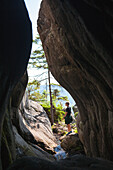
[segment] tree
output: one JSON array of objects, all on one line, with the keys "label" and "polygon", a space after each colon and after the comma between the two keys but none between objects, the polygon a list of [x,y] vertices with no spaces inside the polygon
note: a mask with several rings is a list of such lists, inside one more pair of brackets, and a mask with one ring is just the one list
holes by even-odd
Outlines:
[{"label": "tree", "polygon": [[[32,82],[28,83],[28,88],[29,98],[33,100],[40,101],[46,101],[47,103],[47,81],[46,82],[46,87],[42,94],[39,93],[38,88],[40,87],[40,83],[45,80],[47,80],[48,80],[49,86],[49,91],[50,103],[51,109],[50,107],[51,118],[51,122],[53,125],[54,121],[54,114],[53,110],[55,110],[54,106],[55,105],[56,108],[55,102],[57,102],[59,100],[67,100],[67,96],[60,96],[60,91],[57,89],[53,89],[52,91],[51,85],[50,70],[49,72],[48,66],[45,55],[43,49],[42,44],[38,35],[37,36],[33,42],[33,43],[37,45],[37,49],[33,51],[33,52],[30,59],[29,64],[29,68],[33,68],[42,69],[45,71],[39,75],[36,75],[34,80]],[[53,86],[57,84],[52,84]],[[58,86],[60,86],[59,84]],[[52,104],[54,103],[54,105]]]},{"label": "tree", "polygon": [[52,95],[51,90],[50,77],[50,71],[48,69],[48,74],[49,88],[50,99],[51,113],[51,122],[52,126],[54,122],[54,117],[53,108]]},{"label": "tree", "polygon": [[34,51],[33,52],[31,58],[29,62],[29,66],[30,64],[31,66],[39,69],[41,68],[45,69],[48,73],[48,77],[44,79],[44,80],[48,79],[49,85],[50,102],[51,108],[51,120],[52,118],[51,122],[53,125],[54,121],[53,109],[52,96],[51,90],[50,77],[50,72],[48,68],[48,66],[45,55],[43,49],[39,36],[37,36],[33,42],[36,44],[38,44],[38,49]]},{"label": "tree", "polygon": [[38,36],[34,39],[36,40],[33,40],[33,44],[34,42],[37,46],[37,49],[33,51],[33,52],[30,59],[29,64],[29,66],[36,68],[37,68],[41,69],[39,68],[48,69],[48,65],[46,59],[42,45],[42,43],[41,43],[39,35],[36,35]]},{"label": "tree", "polygon": [[37,80],[33,80],[33,81],[28,83],[27,88],[28,95],[30,98],[31,94],[32,93],[36,91],[36,90],[40,88],[40,84]]},{"label": "tree", "polygon": [[54,89],[52,93],[53,95],[53,99],[55,99],[56,100],[59,95],[60,97],[60,91],[58,89]]}]

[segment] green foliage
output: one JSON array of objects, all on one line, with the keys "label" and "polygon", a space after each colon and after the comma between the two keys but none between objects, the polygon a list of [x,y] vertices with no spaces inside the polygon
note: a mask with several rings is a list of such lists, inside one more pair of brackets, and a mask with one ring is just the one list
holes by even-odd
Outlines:
[{"label": "green foliage", "polygon": [[35,39],[35,40],[32,41],[36,44],[41,44],[40,38],[38,34]]},{"label": "green foliage", "polygon": [[[40,86],[40,82],[50,78],[47,77],[48,70],[48,66],[44,52],[40,38],[38,34],[34,41],[32,42],[35,43],[37,47],[36,50],[34,50],[29,61],[29,67],[34,68],[41,69],[45,69],[45,72],[35,77],[40,78],[39,81],[36,80],[32,80],[34,81],[28,83],[27,90],[28,91],[29,99],[36,101],[40,101],[40,102],[44,108],[48,115],[51,121],[50,109],[50,105],[47,101],[48,92],[45,89],[41,95],[40,92],[38,90]],[[62,104],[60,104],[57,106],[56,107],[56,102],[59,100],[68,100],[67,96],[60,96],[60,91],[57,89],[53,89],[52,92],[52,98],[54,106],[53,109],[55,117],[54,119],[56,122],[60,120],[61,121],[63,117],[64,113],[62,110]],[[57,85],[55,84],[50,84],[53,85]],[[58,86],[60,86],[59,84]]]},{"label": "green foliage", "polygon": [[44,69],[48,69],[48,65],[46,59],[42,45],[39,35],[37,35],[35,39],[34,41],[33,39],[33,44],[34,42],[37,46],[37,49],[33,51],[33,52],[30,58],[29,63],[29,67],[37,68],[38,69],[43,68]]},{"label": "green foliage", "polygon": [[43,97],[38,90],[37,92],[33,92],[29,97],[29,99],[36,101],[42,101],[42,102],[46,100],[44,97],[43,99]]},{"label": "green foliage", "polygon": [[59,96],[60,95],[60,91],[58,89],[54,89],[53,92],[54,97],[55,96]]},{"label": "green foliage", "polygon": [[[68,100],[68,97],[66,96],[60,96],[60,91],[58,89],[54,89],[52,92],[52,97],[54,105],[57,101],[61,100],[66,101]],[[61,103],[60,105],[62,105]]]},{"label": "green foliage", "polygon": [[49,85],[53,86],[51,85],[56,86],[62,87],[61,86],[60,84],[59,84],[52,83]]},{"label": "green foliage", "polygon": [[38,88],[40,88],[40,83],[36,80],[34,79],[33,81],[28,83],[28,86],[34,85]]},{"label": "green foliage", "polygon": [[76,123],[72,123],[71,126],[74,132],[74,133],[78,133]]},{"label": "green foliage", "polygon": [[58,100],[68,101],[68,97],[66,96],[60,96],[62,97],[58,97]]},{"label": "green foliage", "polygon": [[79,112],[75,112],[74,114],[75,118],[77,117],[78,113]]},{"label": "green foliage", "polygon": [[[40,84],[37,80],[33,80],[33,81],[28,83],[27,87],[28,97],[34,100],[33,98],[36,98],[37,94],[36,95],[36,90],[40,88]],[[36,97],[33,97],[34,96]]]},{"label": "green foliage", "polygon": [[[39,91],[36,90],[38,90],[40,86],[40,82],[45,80],[47,79],[47,75],[48,67],[46,59],[42,45],[39,35],[38,34],[34,41],[32,42],[35,43],[37,45],[37,49],[33,51],[33,52],[30,58],[29,63],[29,68],[32,67],[30,68],[35,68],[39,69],[41,68],[46,69],[46,71],[37,76],[35,76],[41,80],[37,81],[39,80],[33,80],[33,81],[28,83],[27,89],[28,93],[30,99],[37,101],[43,101],[47,100],[47,93],[46,95],[44,91],[43,94],[40,94]],[[45,76],[46,74],[46,78]]]},{"label": "green foliage", "polygon": [[61,121],[62,120],[65,113],[63,110],[62,105],[60,103],[56,108],[56,114],[58,117],[57,121]]},{"label": "green foliage", "polygon": [[53,100],[56,100],[59,95],[60,95],[60,91],[58,89],[54,89],[52,92],[52,96]]},{"label": "green foliage", "polygon": [[50,113],[50,103],[48,102],[43,102],[41,105],[44,109],[49,111]]},{"label": "green foliage", "polygon": [[[62,105],[59,104],[58,106],[53,106],[54,118],[55,122],[61,121],[62,120],[65,113],[63,110]],[[51,120],[50,109],[51,108],[49,103],[48,102],[44,102],[41,104],[44,109],[46,112],[50,120]]]}]

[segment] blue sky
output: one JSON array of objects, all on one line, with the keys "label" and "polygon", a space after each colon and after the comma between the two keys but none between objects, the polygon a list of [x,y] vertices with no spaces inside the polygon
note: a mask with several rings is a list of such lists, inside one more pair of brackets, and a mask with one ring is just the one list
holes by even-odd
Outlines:
[{"label": "blue sky", "polygon": [[24,0],[26,4],[26,6],[28,10],[30,18],[32,23],[33,33],[33,37],[34,39],[37,33],[37,24],[38,14],[40,6],[40,4],[42,0]]},{"label": "blue sky", "polygon": [[[33,33],[33,38],[34,40],[37,34],[37,23],[38,15],[40,7],[41,1],[43,0],[24,0],[29,14],[30,20],[31,18]],[[31,76],[31,80],[32,78],[32,76],[38,75],[46,70],[29,69],[28,70],[28,75]],[[58,84],[58,82],[54,79],[52,75],[51,76],[51,83],[55,83]],[[75,105],[73,104],[75,103],[74,101],[71,97],[70,95],[71,104]],[[34,43],[32,49],[35,50],[37,46],[35,46]],[[46,83],[44,82],[43,82],[44,84]],[[44,78],[46,77],[41,77]]]},{"label": "blue sky", "polygon": [[[38,15],[40,7],[41,1],[43,0],[24,0],[29,14],[30,20],[31,18],[32,26],[33,34],[33,38],[34,40],[38,32],[37,31],[37,23]],[[39,74],[44,71],[42,70],[32,69],[28,69],[28,75],[30,76],[29,81],[33,79],[33,75],[34,76]],[[38,46],[33,43],[32,47],[32,51],[36,50],[37,47]]]},{"label": "blue sky", "polygon": [[[41,1],[43,0],[24,0],[29,14],[30,20],[31,18],[33,33],[33,38],[34,40],[38,32],[37,31],[37,23],[38,15],[40,7]],[[42,69],[36,70],[38,69],[28,69],[29,81],[35,78],[32,78],[36,75],[38,75],[42,73],[43,72],[44,72],[46,71]],[[58,84],[58,82],[54,79],[52,75],[51,76],[51,82],[54,83]],[[36,50],[37,47],[38,46],[33,43],[32,47],[32,51]],[[45,74],[42,78],[43,79],[45,78]],[[42,83],[45,84],[45,81],[41,83],[42,85]]]},{"label": "blue sky", "polygon": [[[31,18],[33,33],[33,38],[34,40],[38,32],[37,31],[37,23],[38,15],[40,7],[41,1],[43,0],[24,0],[29,14],[30,20]],[[33,76],[39,75],[44,72],[46,71],[43,69],[31,68],[33,69],[28,69],[29,82],[30,81],[37,77],[35,77]],[[32,51],[36,50],[37,49],[37,45],[33,43],[32,46]],[[52,75],[51,76],[51,83],[55,83],[58,84],[58,82],[54,79]],[[45,73],[42,77],[43,80],[45,77]],[[43,81],[41,84],[43,83],[44,85],[45,83],[45,81]]]}]

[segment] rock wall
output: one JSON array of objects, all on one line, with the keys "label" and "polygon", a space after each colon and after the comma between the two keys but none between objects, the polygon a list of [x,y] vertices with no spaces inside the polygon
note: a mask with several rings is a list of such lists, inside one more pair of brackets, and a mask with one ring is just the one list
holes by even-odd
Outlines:
[{"label": "rock wall", "polygon": [[113,91],[113,60],[112,58],[113,54],[113,50],[112,46],[113,42],[113,2],[110,0],[104,1],[72,0],[54,0],[56,1],[48,0],[43,0],[42,2],[38,20],[38,29],[43,45],[45,53],[49,66],[49,68],[53,75],[60,83],[64,87],[68,90],[75,100],[79,109],[80,113],[82,137],[82,141],[87,155],[94,157],[102,157],[106,159],[113,160],[112,154],[113,146]]},{"label": "rock wall", "polygon": [[43,160],[39,158],[33,157],[26,157],[19,159],[18,160],[14,162],[14,164],[9,167],[8,170],[13,170],[17,169],[20,170],[24,169],[35,170],[47,170],[49,167],[49,170],[67,170],[87,170],[85,169],[90,170],[94,169],[99,170],[112,170],[113,168],[113,162],[101,159],[97,159],[91,158],[81,155],[76,155],[69,158],[64,159],[62,159],[58,161],[51,162],[46,160]]},{"label": "rock wall", "polygon": [[[10,105],[10,97],[14,88],[16,84],[25,72],[30,55],[32,40],[32,31],[31,24],[24,2],[24,0],[10,0],[12,1],[4,0],[6,1],[1,1],[0,10],[0,19],[1,23],[0,30],[0,37],[1,35],[0,42],[1,40],[0,47],[0,83],[1,81],[0,88],[0,156],[1,154],[1,139],[3,128],[4,116],[8,109],[8,105]],[[2,169],[1,156],[0,157],[0,170]]]},{"label": "rock wall", "polygon": [[[53,133],[51,128],[51,124],[47,115],[42,106],[40,105],[36,102],[28,99],[28,97],[26,93],[25,93],[19,108],[19,110],[17,110],[17,112],[16,117],[18,114],[18,117],[16,118],[14,118],[13,122],[20,122],[17,124],[15,124],[15,126],[17,129],[19,134],[25,141],[33,146],[38,149],[38,146],[49,153],[53,154],[54,152],[54,147],[58,146],[57,145],[55,137],[54,138]],[[14,120],[18,119],[17,120],[17,121]],[[48,156],[49,158],[49,155]]]},{"label": "rock wall", "polygon": [[[16,153],[16,148],[15,137],[13,129],[13,123],[15,126],[15,124],[19,126],[19,122],[17,121],[16,121],[17,119],[13,119],[13,117],[19,117],[18,114],[19,105],[20,105],[22,99],[25,92],[26,87],[28,80],[27,72],[25,72],[23,76],[22,76],[20,80],[16,85],[11,95],[10,100],[8,104],[8,106],[5,112],[5,116],[3,124],[2,135],[1,149],[1,153],[2,165],[4,170],[7,169],[10,164],[17,158]],[[13,121],[15,120],[15,122]]]},{"label": "rock wall", "polygon": [[26,156],[34,156],[38,158],[39,157],[42,159],[50,161],[54,161],[55,157],[51,154],[55,154],[54,149],[57,145],[57,142],[54,136],[51,128],[51,124],[47,115],[43,108],[36,102],[29,100],[27,95],[25,92],[28,80],[28,77],[26,71],[25,73],[17,84],[13,90],[7,110],[6,110],[2,133],[2,139],[1,152],[2,164],[3,170],[7,169],[15,160]]}]

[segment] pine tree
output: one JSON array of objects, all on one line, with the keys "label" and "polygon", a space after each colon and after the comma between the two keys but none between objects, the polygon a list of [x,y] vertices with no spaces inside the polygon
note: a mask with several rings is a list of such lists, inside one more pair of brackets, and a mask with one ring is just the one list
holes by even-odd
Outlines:
[{"label": "pine tree", "polygon": [[[41,43],[39,35],[38,35],[33,42],[36,44],[38,44],[38,49],[34,51],[33,52],[29,62],[29,67],[33,67],[39,69],[43,68],[44,70],[45,68],[45,73],[47,73],[48,73],[48,78],[47,76],[44,80],[43,78],[43,81],[47,79],[48,79],[49,85],[49,92],[50,98],[51,114],[51,122],[53,125],[54,121],[53,108],[52,95],[51,91],[50,76],[50,72],[48,68],[48,66],[45,55],[43,50],[42,43]],[[38,75],[38,77],[41,76],[43,74],[45,74],[43,73],[40,75]]]}]

